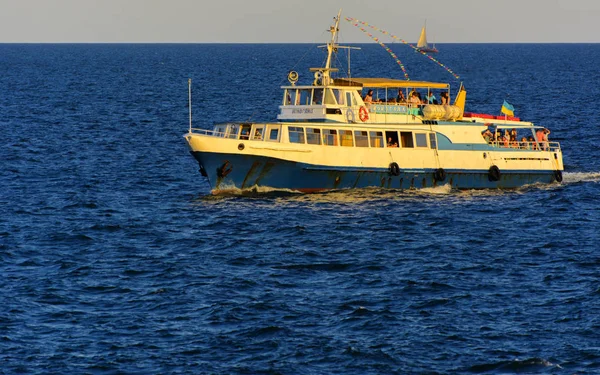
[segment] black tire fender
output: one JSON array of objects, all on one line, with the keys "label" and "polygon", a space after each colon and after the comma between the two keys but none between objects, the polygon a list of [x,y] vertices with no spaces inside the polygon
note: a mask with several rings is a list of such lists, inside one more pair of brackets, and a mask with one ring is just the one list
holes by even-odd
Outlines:
[{"label": "black tire fender", "polygon": [[563,176],[562,171],[558,170],[554,171],[554,177],[556,181],[560,183],[561,182],[563,181]]},{"label": "black tire fender", "polygon": [[488,177],[489,181],[493,182],[494,181],[499,181],[501,177],[501,172],[499,168],[497,166],[493,165],[489,168],[488,175]]},{"label": "black tire fender", "polygon": [[441,182],[445,180],[446,178],[446,173],[444,169],[442,168],[437,168],[434,173],[434,177],[435,181]]},{"label": "black tire fender", "polygon": [[400,170],[399,166],[396,162],[392,162],[389,166],[389,171],[388,173],[393,176],[399,176],[400,174]]}]

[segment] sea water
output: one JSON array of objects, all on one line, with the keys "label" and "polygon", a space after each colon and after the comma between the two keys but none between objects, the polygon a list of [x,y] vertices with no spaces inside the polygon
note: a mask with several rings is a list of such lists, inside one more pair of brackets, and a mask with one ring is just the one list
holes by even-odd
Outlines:
[{"label": "sea water", "polygon": [[[298,70],[301,84],[313,82],[307,68],[321,66],[325,55],[313,45],[236,44],[176,45],[14,45],[0,45],[0,166],[0,373],[55,374],[177,373],[202,374],[443,374],[481,373],[590,374],[600,373],[600,164],[598,97],[600,44],[446,44],[435,57],[445,68],[402,45],[392,45],[413,80],[450,81],[454,94],[462,81],[467,91],[467,111],[498,114],[504,99],[515,107],[515,115],[551,129],[550,140],[561,142],[565,164],[564,183],[505,191],[454,191],[444,187],[411,191],[367,189],[308,194],[258,188],[213,197],[182,137],[188,127],[188,78],[192,78],[192,126],[205,129],[221,121],[274,121],[289,70]],[[383,48],[364,44],[353,51],[351,72],[340,57],[343,75],[404,78],[404,72]]]}]

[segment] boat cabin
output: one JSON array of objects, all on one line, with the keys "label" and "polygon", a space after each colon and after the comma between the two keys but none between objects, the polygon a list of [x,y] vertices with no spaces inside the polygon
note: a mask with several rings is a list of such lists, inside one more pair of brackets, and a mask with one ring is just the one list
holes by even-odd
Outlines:
[{"label": "boat cabin", "polygon": [[[290,122],[324,121],[329,122],[386,124],[397,123],[422,123],[422,120],[447,120],[454,121],[462,117],[464,105],[450,105],[450,84],[442,83],[398,80],[381,78],[358,78],[346,79],[333,79],[331,85],[299,85],[283,86],[283,96],[282,103],[279,108],[278,120]],[[371,90],[374,96],[366,97]],[[443,96],[446,104],[442,104]]]}]

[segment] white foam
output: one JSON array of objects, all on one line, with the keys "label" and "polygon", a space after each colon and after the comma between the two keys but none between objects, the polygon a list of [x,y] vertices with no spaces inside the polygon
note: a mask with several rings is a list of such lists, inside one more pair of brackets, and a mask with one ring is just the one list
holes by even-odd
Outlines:
[{"label": "white foam", "polygon": [[600,182],[600,172],[563,172],[563,183],[591,182]]},{"label": "white foam", "polygon": [[439,186],[433,187],[429,187],[418,189],[418,191],[429,194],[444,195],[450,194],[452,192],[452,188],[450,184],[445,184]]},{"label": "white foam", "polygon": [[219,186],[221,187],[217,190],[213,190],[210,192],[214,195],[229,195],[240,196],[252,194],[264,194],[266,195],[274,193],[297,194],[302,194],[301,192],[294,190],[283,188],[274,188],[266,186],[260,186],[254,185],[254,186],[242,189],[236,187],[232,185],[224,185]]}]

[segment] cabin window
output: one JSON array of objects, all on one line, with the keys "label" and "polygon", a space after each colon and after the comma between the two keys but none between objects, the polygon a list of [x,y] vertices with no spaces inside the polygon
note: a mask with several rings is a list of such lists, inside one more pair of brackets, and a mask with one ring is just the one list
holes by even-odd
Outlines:
[{"label": "cabin window", "polygon": [[321,138],[320,129],[314,128],[307,128],[306,131],[306,139],[308,144],[312,144],[319,145],[321,144]]},{"label": "cabin window", "polygon": [[368,131],[362,131],[356,130],[358,131],[354,131],[355,141],[357,147],[369,147],[368,135]]},{"label": "cabin window", "polygon": [[414,146],[412,135],[412,132],[402,132],[400,133],[401,143],[401,147],[406,148],[413,148]]},{"label": "cabin window", "polygon": [[288,131],[289,133],[289,142],[292,143],[305,143],[304,128],[300,127],[289,127]]},{"label": "cabin window", "polygon": [[249,140],[251,135],[251,131],[252,125],[250,124],[243,124],[241,127],[241,131],[239,139],[244,140]]},{"label": "cabin window", "polygon": [[352,93],[350,92],[346,92],[346,105],[348,106],[352,106],[353,104],[352,97]]},{"label": "cabin window", "polygon": [[385,134],[386,143],[387,147],[399,147],[398,135],[398,131],[386,131]]},{"label": "cabin window", "polygon": [[336,146],[338,145],[337,140],[337,131],[332,129],[324,129],[323,132],[323,144],[325,145]]},{"label": "cabin window", "polygon": [[353,147],[353,142],[352,131],[350,130],[339,130],[340,142],[341,146],[348,147]]},{"label": "cabin window", "polygon": [[226,136],[227,138],[238,139],[239,127],[237,124],[231,124],[229,125],[228,126],[228,132],[226,132]]},{"label": "cabin window", "polygon": [[292,105],[290,104],[294,102],[292,102],[291,91],[287,89],[286,88],[284,96],[283,105]]},{"label": "cabin window", "polygon": [[338,89],[335,89],[333,90],[335,98],[337,99],[337,103],[340,105],[344,105],[344,96],[342,91]]},{"label": "cabin window", "polygon": [[417,133],[415,134],[416,146],[419,147],[428,147],[427,142],[427,137],[425,133]]},{"label": "cabin window", "polygon": [[299,89],[296,98],[296,105],[309,105],[310,103],[311,91],[313,90],[305,89],[301,89],[300,91]]},{"label": "cabin window", "polygon": [[314,89],[313,98],[313,99],[312,103],[318,105],[323,104],[323,89]]},{"label": "cabin window", "polygon": [[330,89],[326,89],[325,92],[325,97],[324,104],[330,104],[334,105],[337,104],[335,97],[332,90]]},{"label": "cabin window", "polygon": [[437,149],[437,145],[436,134],[434,133],[429,133],[429,135],[430,145],[432,149]]},{"label": "cabin window", "polygon": [[219,125],[216,125],[214,128],[214,135],[218,137],[225,137],[225,134],[227,129],[227,125],[223,124]]},{"label": "cabin window", "polygon": [[264,129],[264,125],[255,125],[254,127],[254,131],[252,137],[253,140],[263,140]]},{"label": "cabin window", "polygon": [[275,125],[271,125],[269,126],[268,127],[268,140],[278,142],[279,140],[279,126]]},{"label": "cabin window", "polygon": [[373,147],[379,148],[383,147],[384,143],[383,133],[379,131],[371,131],[369,132],[370,138],[370,146]]},{"label": "cabin window", "polygon": [[284,105],[300,105],[301,103],[301,96],[299,93],[297,89],[286,89],[286,91],[284,99]]}]

